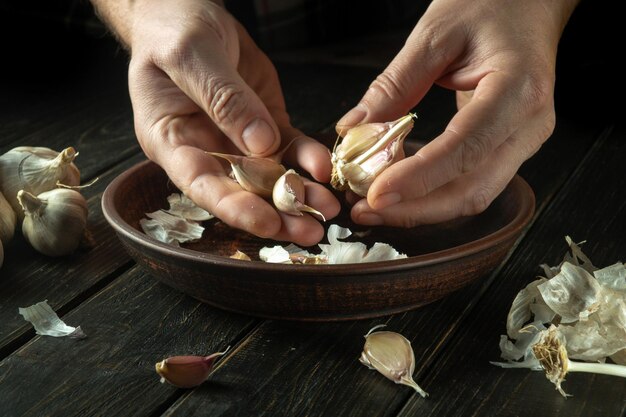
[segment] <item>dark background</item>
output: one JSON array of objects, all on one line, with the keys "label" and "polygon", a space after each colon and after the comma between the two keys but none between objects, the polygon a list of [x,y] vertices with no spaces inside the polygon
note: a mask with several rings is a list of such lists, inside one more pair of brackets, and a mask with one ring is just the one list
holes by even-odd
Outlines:
[{"label": "dark background", "polygon": [[[124,63],[129,59],[95,15],[89,1],[55,1],[41,2],[0,2],[0,44],[2,80],[0,84],[2,95],[18,94],[22,91],[42,92],[51,91],[70,80],[78,86],[82,83],[94,82],[94,67],[108,67],[102,61],[113,59]],[[601,121],[617,120],[623,112],[624,85],[622,78],[623,69],[617,62],[624,50],[623,26],[615,6],[606,2],[581,1],[564,32],[559,51],[557,73],[556,106],[560,116],[575,117],[580,120]],[[256,10],[252,1],[232,0],[227,2],[227,7],[248,29],[259,45],[270,54],[290,49],[329,44],[383,32],[408,33],[428,5],[428,1],[395,0],[383,1],[368,0],[358,2],[322,0],[304,0],[292,9],[275,13],[261,10],[264,2]]]}]

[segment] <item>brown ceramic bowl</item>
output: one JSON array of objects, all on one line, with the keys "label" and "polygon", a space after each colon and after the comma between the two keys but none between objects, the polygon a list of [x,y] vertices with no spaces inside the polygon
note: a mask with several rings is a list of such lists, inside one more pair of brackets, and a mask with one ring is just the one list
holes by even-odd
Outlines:
[{"label": "brown ceramic bowl", "polygon": [[[343,265],[287,265],[229,259],[236,249],[255,257],[261,247],[276,245],[274,241],[258,238],[227,226],[218,220],[205,221],[206,229],[200,241],[178,248],[157,241],[142,233],[139,223],[146,213],[168,207],[166,197],[177,190],[171,183],[162,169],[152,162],[145,161],[124,172],[110,184],[103,195],[102,204],[105,217],[113,227],[128,252],[139,264],[162,282],[204,302],[226,310],[267,318],[305,320],[335,320],[358,319],[387,315],[412,309],[441,298],[483,276],[500,264],[534,213],[534,195],[528,184],[518,175],[483,214],[449,222],[406,229],[377,227],[360,240],[369,246],[378,241],[388,243],[410,257],[401,260]],[[359,231],[365,228],[353,225],[345,215],[330,222]]]}]

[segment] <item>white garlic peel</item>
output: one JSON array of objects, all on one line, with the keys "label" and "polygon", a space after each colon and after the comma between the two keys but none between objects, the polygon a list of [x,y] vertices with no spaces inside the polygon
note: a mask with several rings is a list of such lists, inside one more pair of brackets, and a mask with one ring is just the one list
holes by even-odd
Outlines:
[{"label": "white garlic peel", "polygon": [[0,190],[4,193],[5,197],[12,207],[20,221],[23,219],[23,213],[17,199],[18,190],[24,190],[35,195],[56,188],[58,182],[66,185],[77,186],[80,182],[80,172],[73,162],[78,153],[71,147],[66,148],[60,153],[45,147],[17,147],[0,156]]},{"label": "white garlic peel", "polygon": [[17,195],[18,200],[24,211],[25,217],[22,226],[22,232],[27,241],[38,251],[49,256],[62,256],[70,254],[77,249],[85,233],[87,223],[88,209],[86,199],[77,191],[69,189],[58,188],[42,193],[37,196],[23,190],[19,191]]},{"label": "white garlic peel", "polygon": [[0,242],[6,244],[13,239],[17,219],[16,214],[11,206],[0,191]]},{"label": "white garlic peel", "polygon": [[349,188],[358,195],[365,197],[370,186],[379,174],[394,163],[404,158],[403,142],[413,126],[414,114],[409,114],[393,122],[383,123],[373,123],[356,126],[347,132],[342,142],[335,146],[331,158],[333,169],[331,177],[331,185],[338,190],[343,191]]},{"label": "white garlic peel", "polygon": [[387,331],[373,331],[385,325],[373,327],[365,336],[366,341],[359,361],[369,368],[377,371],[387,378],[396,383],[406,385],[411,387],[423,397],[429,395],[414,381],[412,376],[415,368],[415,357],[410,343],[405,337],[398,333]]},{"label": "white garlic peel", "polygon": [[69,326],[61,320],[45,299],[44,301],[35,304],[25,308],[19,308],[18,310],[25,320],[31,323],[35,329],[37,334],[46,336],[61,337],[67,336],[71,338],[76,338],[81,339],[87,337],[80,327]]},{"label": "white garlic peel", "polygon": [[147,235],[161,242],[178,246],[182,243],[197,240],[201,238],[204,228],[194,221],[177,216],[163,210],[158,210],[154,212],[145,214],[151,219],[141,219],[140,222],[142,229]]},{"label": "white garlic peel", "polygon": [[296,216],[301,216],[306,212],[320,216],[323,221],[325,221],[324,215],[320,212],[309,206],[304,204],[305,198],[305,186],[301,177],[293,169],[289,169],[276,181],[273,187],[272,197],[274,205],[279,211]]}]

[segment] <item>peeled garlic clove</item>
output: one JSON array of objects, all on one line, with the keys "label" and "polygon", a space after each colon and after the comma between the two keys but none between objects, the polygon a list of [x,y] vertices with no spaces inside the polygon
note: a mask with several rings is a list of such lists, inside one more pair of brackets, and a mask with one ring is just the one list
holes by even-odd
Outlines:
[{"label": "peeled garlic clove", "polygon": [[80,172],[73,162],[78,154],[73,147],[68,147],[59,153],[48,148],[38,147],[17,147],[0,156],[0,190],[4,193],[5,197],[12,207],[20,221],[23,219],[23,213],[16,197],[19,190],[24,190],[35,195],[56,188],[58,182],[66,185],[75,186],[80,184]]},{"label": "peeled garlic clove", "polygon": [[208,356],[176,356],[165,359],[155,365],[156,372],[161,376],[161,382],[167,382],[179,388],[191,388],[202,384],[209,376],[214,364],[215,360],[226,353],[228,349],[223,352],[218,352]]},{"label": "peeled garlic clove", "polygon": [[393,122],[364,124],[349,129],[341,143],[335,146],[331,158],[333,167],[331,178],[331,185],[341,191],[350,189],[359,195],[364,197],[373,181],[382,171],[398,161],[404,158],[403,141],[413,127],[414,114],[409,114]]},{"label": "peeled garlic clove", "polygon": [[7,243],[13,238],[17,219],[16,214],[2,193],[0,191],[0,242]]},{"label": "peeled garlic clove", "polygon": [[292,168],[281,176],[274,184],[272,196],[275,207],[280,211],[291,215],[302,216],[305,211],[319,216],[325,221],[323,214],[311,207],[304,204],[305,198],[305,186],[301,177]]},{"label": "peeled garlic clove", "polygon": [[37,196],[23,190],[19,191],[17,195],[18,200],[23,209],[25,216],[22,226],[22,232],[27,241],[38,251],[49,256],[61,256],[69,254],[77,249],[84,235],[87,222],[88,211],[86,199],[78,192],[70,189],[59,188],[42,193]]},{"label": "peeled garlic clove", "polygon": [[236,180],[244,190],[254,193],[262,197],[267,198],[271,197],[274,185],[276,182],[286,171],[285,167],[279,163],[269,158],[256,158],[211,152],[206,152],[211,155],[227,160],[231,165],[233,174]]},{"label": "peeled garlic clove", "polygon": [[365,337],[366,341],[360,358],[360,362],[369,368],[376,370],[384,376],[397,384],[403,384],[411,387],[423,397],[428,395],[412,378],[415,366],[415,361],[414,354],[409,341],[403,336],[398,333],[387,331],[374,332],[376,329],[385,325],[372,328]]}]

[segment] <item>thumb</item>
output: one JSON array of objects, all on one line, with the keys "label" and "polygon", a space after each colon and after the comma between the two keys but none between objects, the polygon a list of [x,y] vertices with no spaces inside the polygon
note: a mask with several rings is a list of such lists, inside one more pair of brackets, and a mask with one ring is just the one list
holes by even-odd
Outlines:
[{"label": "thumb", "polygon": [[436,80],[441,77],[450,63],[461,51],[461,42],[455,42],[451,33],[437,33],[435,27],[424,22],[424,17],[413,30],[403,47],[381,74],[371,83],[365,94],[358,104],[341,118],[337,125],[339,129],[353,126],[360,123],[371,122],[382,122],[396,119],[405,114],[421,100]]},{"label": "thumb", "polygon": [[[163,69],[179,88],[201,108],[217,126],[245,155],[266,156],[276,151],[280,144],[279,130],[265,104],[241,76],[237,70],[237,64],[239,51],[234,52],[225,50],[225,42],[209,31],[202,41],[186,45],[191,51],[165,65]],[[228,36],[237,36],[236,31],[227,31]],[[237,43],[236,39],[231,43]]]}]

